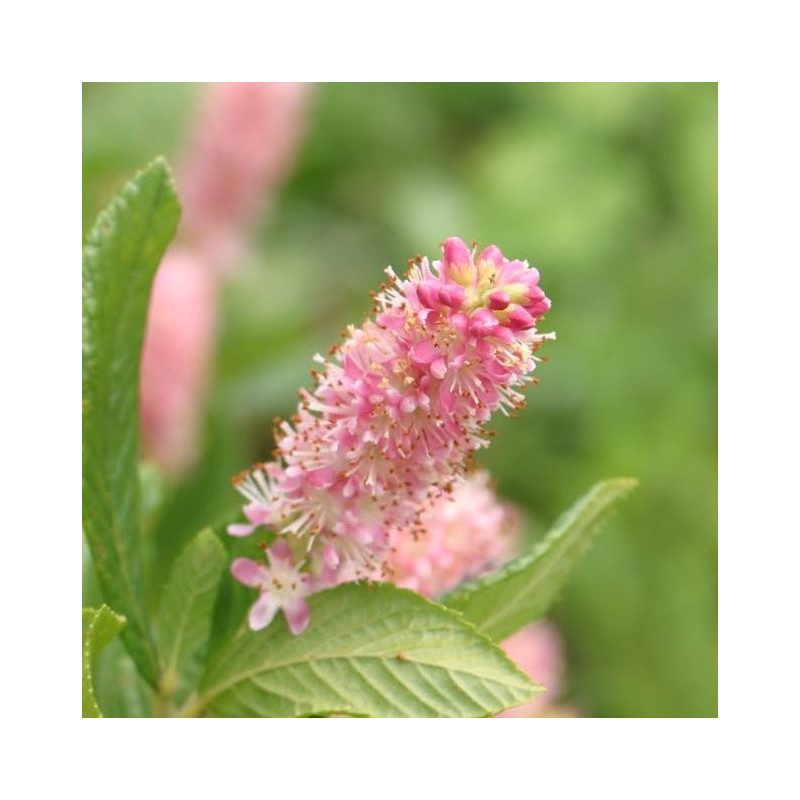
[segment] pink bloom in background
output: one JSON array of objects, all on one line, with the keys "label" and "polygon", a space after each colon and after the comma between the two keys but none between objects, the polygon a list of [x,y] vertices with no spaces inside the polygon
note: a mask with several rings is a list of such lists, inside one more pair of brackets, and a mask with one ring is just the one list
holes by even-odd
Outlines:
[{"label": "pink bloom in background", "polygon": [[176,245],[169,250],[160,267],[153,287],[145,340],[141,381],[142,440],[144,452],[170,474],[180,474],[196,459],[199,427],[216,334],[217,306],[221,279],[235,264],[261,211],[275,197],[301,136],[308,95],[308,85],[295,83],[221,83],[204,86],[200,110],[189,136],[189,144],[178,160],[177,183],[183,211]]},{"label": "pink bloom in background", "polygon": [[573,712],[568,709],[554,705],[561,689],[564,667],[563,647],[560,635],[552,623],[541,621],[525,627],[507,639],[502,644],[503,648],[512,660],[535,681],[545,687],[546,691],[528,703],[507,710],[496,715],[500,717],[565,716],[574,716]]},{"label": "pink bloom in background", "polygon": [[144,443],[148,454],[168,472],[176,473],[195,459],[202,398],[207,382],[216,329],[218,308],[218,281],[206,265],[190,252],[171,247],[160,266],[154,281],[149,310],[142,358],[140,412]]},{"label": "pink bloom in background", "polygon": [[[522,538],[522,514],[511,505],[500,502],[491,486],[488,472],[478,470],[455,482],[452,492],[425,504],[419,518],[420,528],[411,535],[408,529],[398,529],[390,535],[392,547],[388,560],[391,581],[432,598],[443,595],[462,582],[493,570],[518,553]],[[564,666],[561,637],[550,622],[538,622],[527,626],[503,642],[502,646],[511,659],[535,681],[545,687],[547,691],[530,702],[501,713],[500,717],[524,717],[566,714],[568,710],[553,704],[561,689]]]},{"label": "pink bloom in background", "polygon": [[387,561],[387,575],[392,582],[430,597],[442,595],[464,581],[495,569],[515,554],[521,536],[519,512],[510,505],[499,502],[490,485],[489,474],[481,469],[455,480],[452,490],[424,503],[415,528],[403,527],[392,530],[389,537],[390,549]]},{"label": "pink bloom in background", "polygon": [[290,166],[304,131],[310,86],[304,83],[246,83],[219,83],[207,85],[187,146],[178,162],[178,185],[183,207],[180,236],[193,248],[203,253],[213,269],[227,272],[235,265],[246,237],[260,213],[274,198]]},{"label": "pink bloom in background", "polygon": [[279,539],[292,540],[298,569],[309,573],[309,592],[384,570],[399,529],[412,539],[427,503],[453,488],[473,451],[488,444],[485,426],[494,411],[512,412],[525,405],[521,390],[532,381],[538,346],[555,335],[538,333],[535,325],[551,304],[538,285],[539,273],[525,262],[506,259],[495,245],[476,253],[455,237],[442,245],[443,259],[430,263],[425,258],[413,262],[404,280],[387,268],[390,280],[375,297],[373,313],[360,328],[350,327],[342,344],[332,349],[329,361],[319,356],[314,391],[301,391],[301,403],[291,421],[282,423],[276,432],[276,458],[236,478],[234,483],[248,501],[245,511],[249,524],[232,526],[230,533],[243,536],[263,526]]}]

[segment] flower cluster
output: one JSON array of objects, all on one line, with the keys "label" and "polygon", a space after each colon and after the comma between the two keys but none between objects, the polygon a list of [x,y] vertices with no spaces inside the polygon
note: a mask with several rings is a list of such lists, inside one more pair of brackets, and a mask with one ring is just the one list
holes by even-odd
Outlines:
[{"label": "flower cluster", "polygon": [[532,380],[538,346],[555,335],[538,333],[536,323],[551,305],[538,283],[540,274],[526,262],[508,259],[493,245],[477,253],[455,237],[442,244],[442,260],[413,259],[405,279],[386,268],[391,281],[374,296],[373,312],[360,328],[349,327],[343,343],[331,349],[329,360],[318,356],[314,391],[302,390],[297,414],[277,427],[275,460],[257,465],[233,480],[248,502],[243,511],[249,523],[229,526],[232,535],[249,535],[262,526],[273,533],[272,543],[264,543],[266,564],[238,558],[231,570],[241,581],[260,589],[260,597],[251,610],[250,623],[254,630],[266,626],[279,608],[283,608],[292,631],[299,634],[309,621],[304,599],[308,593],[349,580],[373,576],[385,566],[393,531],[404,528],[410,538],[422,530],[421,514],[427,503],[453,487],[473,451],[488,444],[486,425],[494,411],[513,412],[525,404],[521,390]]}]

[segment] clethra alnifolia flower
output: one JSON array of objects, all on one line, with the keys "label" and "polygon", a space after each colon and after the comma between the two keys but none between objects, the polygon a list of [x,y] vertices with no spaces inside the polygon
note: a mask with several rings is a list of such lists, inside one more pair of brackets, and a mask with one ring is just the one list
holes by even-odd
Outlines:
[{"label": "clethra alnifolia flower", "polygon": [[[249,501],[244,511],[249,523],[229,526],[231,535],[250,535],[261,527],[289,545],[286,552],[298,574],[307,577],[296,585],[300,595],[355,579],[375,576],[386,563],[393,531],[419,529],[422,510],[463,475],[470,453],[489,444],[485,426],[494,412],[513,413],[524,405],[523,390],[533,379],[539,345],[555,335],[539,333],[536,326],[551,304],[538,284],[540,272],[523,261],[506,259],[494,244],[477,253],[458,238],[450,238],[442,246],[442,259],[431,263],[425,258],[414,258],[404,279],[387,267],[390,281],[375,294],[372,312],[360,328],[348,327],[343,343],[331,349],[328,360],[318,355],[314,391],[302,390],[296,415],[276,428],[276,458],[234,478],[234,484]],[[254,614],[259,625],[265,616]]]}]

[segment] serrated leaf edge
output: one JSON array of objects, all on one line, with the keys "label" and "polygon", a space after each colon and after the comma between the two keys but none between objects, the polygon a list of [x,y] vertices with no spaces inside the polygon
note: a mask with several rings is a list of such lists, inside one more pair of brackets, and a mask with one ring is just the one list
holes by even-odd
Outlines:
[{"label": "serrated leaf edge", "polygon": [[[467,602],[476,594],[523,572],[539,559],[561,544],[569,545],[571,543],[568,535],[569,529],[574,526],[582,527],[588,525],[589,534],[584,547],[589,546],[594,535],[608,520],[613,513],[617,502],[623,499],[638,486],[639,481],[634,478],[615,478],[597,483],[569,509],[557,519],[553,526],[543,539],[532,546],[529,552],[509,562],[498,570],[484,577],[462,584],[456,589],[441,598],[439,602],[459,613],[464,613],[457,607]],[[613,487],[617,488],[612,496],[607,497],[603,494]],[[488,628],[492,618],[488,617],[484,623]],[[581,517],[590,521],[580,524]],[[597,514],[596,519],[591,520],[593,514]],[[582,506],[576,509],[576,505]]]},{"label": "serrated leaf edge", "polygon": [[[94,257],[92,253],[102,247],[101,238],[106,235],[117,214],[124,209],[138,190],[136,184],[148,173],[158,171],[160,179],[157,192],[148,212],[148,219],[152,218],[154,208],[158,207],[167,192],[175,198],[178,212],[173,225],[170,240],[174,237],[180,218],[181,209],[175,181],[167,160],[162,156],[157,156],[133,175],[99,212],[84,242],[83,248],[84,270],[87,257]],[[156,650],[145,621],[146,616],[142,602],[137,602],[138,590],[132,583],[130,571],[126,570],[121,578],[125,586],[125,598],[130,601],[133,616],[132,623],[126,630],[125,641],[132,636],[140,640],[135,648],[128,648],[144,678],[154,684],[159,670]],[[118,580],[120,576],[107,575],[107,567],[95,558],[95,543],[93,535],[86,535],[94,567],[100,578],[101,590],[105,593],[103,585],[106,581]],[[110,539],[117,554],[126,553],[128,549],[120,540],[118,532],[112,527]],[[84,304],[89,302],[89,316],[96,314],[96,299],[87,300],[85,287],[83,291]],[[138,363],[137,378],[141,373],[141,348],[137,356]],[[87,345],[86,327],[83,332],[83,348],[85,353]],[[157,265],[150,280],[150,290],[158,268]],[[138,260],[143,245],[140,241],[137,248]],[[83,402],[85,417],[87,397],[84,393]],[[85,309],[83,315],[83,325],[86,325],[87,318]],[[139,420],[136,424],[136,434],[138,439]],[[140,662],[140,656],[147,660]],[[142,330],[142,342],[145,336]],[[165,250],[170,246],[168,241]],[[147,313],[145,308],[145,322]]]},{"label": "serrated leaf edge", "polygon": [[[108,605],[104,604],[98,609],[88,608],[83,609],[83,614],[93,612],[83,643],[83,656],[82,665],[89,697],[97,713],[97,718],[104,718],[98,704],[94,689],[94,684],[91,666],[92,660],[92,643],[94,630],[104,611],[111,615],[119,624],[119,628],[112,636],[116,636],[126,623],[126,618],[110,609]],[[104,645],[98,649],[103,650]]]}]

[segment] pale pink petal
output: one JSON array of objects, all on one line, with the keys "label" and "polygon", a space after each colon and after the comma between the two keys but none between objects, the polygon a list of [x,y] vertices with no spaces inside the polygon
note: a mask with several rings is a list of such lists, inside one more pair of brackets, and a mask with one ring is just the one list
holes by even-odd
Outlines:
[{"label": "pale pink petal", "polygon": [[438,399],[444,409],[449,412],[452,412],[455,407],[456,398],[446,383],[442,382],[440,386],[438,394]]},{"label": "pale pink petal", "polygon": [[446,363],[443,358],[437,358],[431,365],[430,371],[432,375],[438,379],[442,379],[446,375],[447,369]]},{"label": "pale pink petal", "polygon": [[271,564],[278,562],[290,563],[292,559],[292,555],[291,550],[288,545],[283,539],[280,539],[275,541],[269,549],[268,552]]},{"label": "pale pink petal", "polygon": [[510,307],[508,314],[508,323],[511,328],[515,330],[526,330],[535,327],[535,319],[530,313],[520,306],[516,305]]},{"label": "pale pink petal", "polygon": [[227,526],[227,531],[230,535],[240,537],[250,535],[257,526],[253,524],[245,524],[235,523]]},{"label": "pale pink petal", "polygon": [[231,571],[234,577],[242,583],[249,586],[256,587],[262,585],[264,578],[264,567],[257,562],[246,558],[236,558],[231,565]]},{"label": "pale pink petal", "polygon": [[251,503],[243,508],[243,510],[245,515],[254,526],[267,524],[271,521],[272,513],[269,509],[254,503]]},{"label": "pale pink petal", "polygon": [[508,307],[511,301],[510,295],[506,292],[501,290],[492,291],[488,296],[489,307],[494,310],[502,310]]},{"label": "pale pink petal", "polygon": [[470,263],[471,259],[470,250],[462,240],[456,237],[451,237],[445,241],[442,247],[444,259],[445,266]]},{"label": "pale pink petal", "polygon": [[428,308],[436,308],[440,303],[438,291],[436,286],[421,283],[416,288],[416,293],[421,303]]},{"label": "pale pink petal", "polygon": [[248,620],[250,628],[255,631],[261,630],[269,625],[280,607],[278,603],[270,593],[266,592],[261,594],[259,598],[251,608],[248,616]]},{"label": "pale pink petal", "polygon": [[293,634],[297,635],[303,632],[309,623],[310,617],[310,612],[308,604],[304,598],[297,597],[287,601],[284,605],[284,613],[290,630]]},{"label": "pale pink petal", "polygon": [[340,564],[340,558],[334,546],[329,543],[324,547],[323,554],[323,560],[326,566],[334,570]]},{"label": "pale pink petal", "polygon": [[494,328],[498,327],[499,323],[495,315],[487,308],[477,310],[472,316],[470,322],[470,327],[473,332],[478,335],[485,335],[491,332]]},{"label": "pale pink petal", "polygon": [[466,295],[464,288],[459,285],[446,285],[438,289],[438,295],[441,303],[452,308],[459,308],[464,300]]},{"label": "pale pink petal", "polygon": [[400,406],[401,410],[405,413],[413,413],[417,406],[415,398],[410,395],[406,395],[401,401]]},{"label": "pale pink petal", "polygon": [[504,258],[499,248],[495,245],[489,245],[479,254],[477,260],[491,263],[498,267],[503,266]]},{"label": "pale pink petal", "polygon": [[529,310],[532,315],[536,316],[540,316],[544,314],[548,311],[551,306],[551,302],[550,299],[545,297],[544,299],[535,303],[531,306]]},{"label": "pale pink petal", "polygon": [[439,356],[439,352],[432,342],[427,340],[418,343],[411,348],[410,353],[411,358],[414,363],[420,366],[428,365],[435,360]]}]

